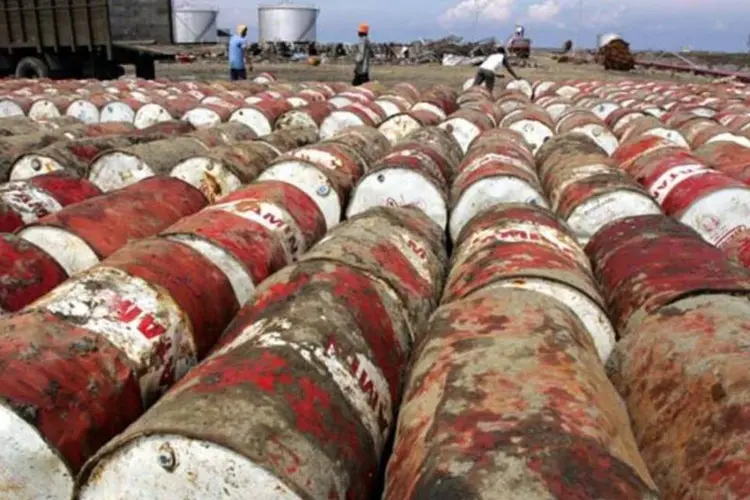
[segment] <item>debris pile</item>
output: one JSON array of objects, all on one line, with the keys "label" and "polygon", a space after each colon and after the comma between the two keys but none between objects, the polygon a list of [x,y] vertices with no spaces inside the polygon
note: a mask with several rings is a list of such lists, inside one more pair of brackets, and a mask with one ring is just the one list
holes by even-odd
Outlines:
[{"label": "debris pile", "polygon": [[630,51],[628,43],[621,39],[615,39],[600,48],[597,55],[597,62],[604,65],[605,70],[626,71],[630,71],[634,69],[635,65],[635,59]]}]

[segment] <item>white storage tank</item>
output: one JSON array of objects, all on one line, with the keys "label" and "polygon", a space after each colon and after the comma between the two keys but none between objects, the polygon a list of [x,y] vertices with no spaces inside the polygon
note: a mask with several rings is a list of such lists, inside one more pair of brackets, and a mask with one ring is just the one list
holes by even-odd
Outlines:
[{"label": "white storage tank", "polygon": [[597,49],[602,47],[615,40],[622,40],[621,34],[612,32],[613,33],[599,34],[597,36]]},{"label": "white storage tank", "polygon": [[319,12],[318,7],[283,3],[274,5],[261,5],[258,9],[259,42],[316,42],[317,32],[317,20]]},{"label": "white storage tank", "polygon": [[205,43],[218,43],[217,24],[218,10],[212,9],[182,8],[176,8],[174,11],[174,20],[173,24],[174,42],[178,44]]}]

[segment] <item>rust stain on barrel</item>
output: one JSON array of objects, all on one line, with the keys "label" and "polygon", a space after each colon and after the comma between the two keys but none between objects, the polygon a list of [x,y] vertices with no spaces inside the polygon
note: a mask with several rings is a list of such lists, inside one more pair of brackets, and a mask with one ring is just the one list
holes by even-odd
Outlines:
[{"label": "rust stain on barrel", "polygon": [[716,294],[688,298],[665,307],[649,316],[620,343],[610,359],[609,372],[614,385],[624,397],[629,409],[637,441],[656,482],[665,498],[750,498],[750,460],[747,443],[750,438],[747,416],[750,411],[748,364],[747,352],[750,310],[746,299]]},{"label": "rust stain on barrel", "polygon": [[552,298],[521,290],[502,290],[480,293],[471,298],[442,307],[434,314],[424,339],[415,352],[397,428],[396,443],[388,467],[384,499],[391,500],[414,498],[500,498],[511,494],[520,498],[560,498],[657,499],[655,488],[634,441],[624,406],[606,377],[585,329],[569,312]]}]

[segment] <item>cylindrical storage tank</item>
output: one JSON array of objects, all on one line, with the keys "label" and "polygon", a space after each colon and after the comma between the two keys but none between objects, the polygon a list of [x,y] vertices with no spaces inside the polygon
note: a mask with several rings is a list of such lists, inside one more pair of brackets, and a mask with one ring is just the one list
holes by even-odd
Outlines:
[{"label": "cylindrical storage tank", "polygon": [[615,40],[622,40],[621,34],[613,32],[612,33],[598,34],[596,38],[596,48],[598,49],[603,47]]},{"label": "cylindrical storage tank", "polygon": [[258,7],[258,20],[259,42],[316,42],[317,36],[317,18],[320,10],[313,6],[284,4],[276,5],[262,5]]},{"label": "cylindrical storage tank", "polygon": [[612,500],[657,499],[656,489],[636,445],[625,407],[607,378],[587,330],[568,309],[554,299],[533,291],[507,289],[482,291],[438,309],[426,329],[427,335],[415,350],[399,416],[393,453],[387,468],[384,500],[424,499],[575,498],[606,498]]},{"label": "cylindrical storage tank", "polygon": [[218,10],[209,10],[182,8],[174,9],[173,18],[173,42],[178,44],[187,43],[192,44],[197,43],[218,43],[217,28],[217,24]]}]

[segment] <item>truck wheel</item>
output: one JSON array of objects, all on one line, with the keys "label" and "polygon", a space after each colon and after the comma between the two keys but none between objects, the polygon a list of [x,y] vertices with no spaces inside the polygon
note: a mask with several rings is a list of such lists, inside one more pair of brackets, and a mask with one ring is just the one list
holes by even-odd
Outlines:
[{"label": "truck wheel", "polygon": [[41,59],[34,57],[26,57],[21,60],[16,67],[16,77],[21,78],[45,78],[49,76],[49,66]]}]

